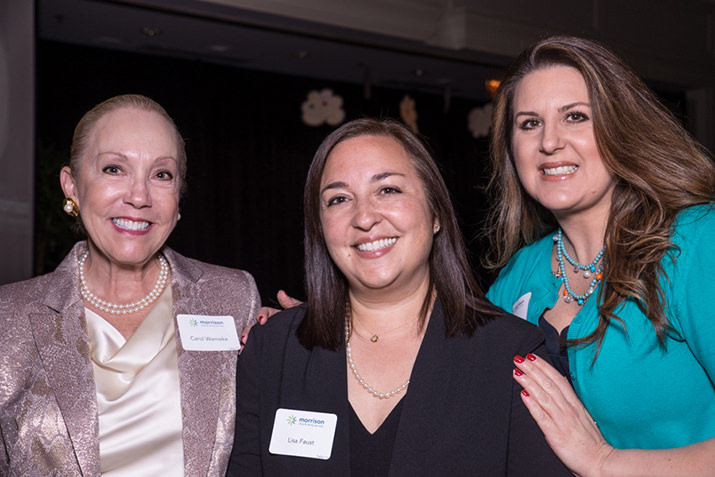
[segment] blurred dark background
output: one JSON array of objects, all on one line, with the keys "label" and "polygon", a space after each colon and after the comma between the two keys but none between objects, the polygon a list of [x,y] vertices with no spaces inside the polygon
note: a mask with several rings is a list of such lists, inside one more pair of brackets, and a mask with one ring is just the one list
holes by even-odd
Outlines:
[{"label": "blurred dark background", "polygon": [[51,271],[79,237],[62,211],[58,171],[68,160],[72,130],[84,112],[108,97],[124,93],[140,93],[156,99],[172,115],[186,140],[188,159],[188,190],[181,203],[182,219],[167,243],[181,253],[204,261],[249,270],[256,279],[264,301],[271,304],[279,287],[298,297],[303,295],[302,258],[302,189],[308,165],[320,142],[336,125],[309,126],[302,119],[301,106],[310,91],[329,89],[343,100],[344,121],[365,116],[400,118],[400,104],[407,95],[414,100],[419,130],[439,164],[452,195],[472,261],[484,284],[490,280],[478,265],[482,245],[477,237],[488,206],[482,193],[488,154],[487,137],[475,137],[468,127],[470,111],[487,106],[491,99],[484,82],[500,77],[505,67],[521,49],[545,34],[573,33],[604,41],[624,57],[705,145],[712,149],[715,138],[715,41],[712,36],[715,0],[614,0],[533,2],[509,0],[495,4],[480,0],[295,0],[7,0],[0,4],[0,238],[6,246],[0,252],[0,284]]}]

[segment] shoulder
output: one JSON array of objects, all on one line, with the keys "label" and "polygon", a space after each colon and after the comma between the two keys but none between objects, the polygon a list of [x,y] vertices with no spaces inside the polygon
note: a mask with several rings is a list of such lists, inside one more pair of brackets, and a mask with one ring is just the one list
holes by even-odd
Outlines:
[{"label": "shoulder", "polygon": [[244,355],[263,356],[263,358],[257,358],[262,362],[268,361],[268,366],[282,366],[288,349],[294,353],[302,354],[311,352],[300,344],[296,331],[305,313],[305,304],[280,312],[270,317],[265,324],[253,326],[249,334],[245,350],[242,354],[242,360]]},{"label": "shoulder", "polygon": [[[525,350],[532,350],[543,342],[544,338],[541,330],[537,326],[499,308],[499,313],[495,316],[490,317],[485,323],[475,329],[471,336],[464,335],[456,341],[466,340],[467,347],[478,353],[485,353],[501,356],[505,353],[512,354]],[[433,318],[443,319],[443,310],[439,307],[435,307]]]},{"label": "shoulder", "polygon": [[63,284],[64,280],[69,278],[59,271],[55,271],[50,273],[26,280],[12,283],[0,286],[0,314],[4,316],[11,312],[21,312],[24,308],[37,306],[41,302],[56,289],[59,284]]},{"label": "shoulder", "polygon": [[699,237],[703,234],[711,237],[715,232],[715,203],[710,203],[686,208],[679,213],[673,227],[673,241],[691,240],[694,236]]},{"label": "shoulder", "polygon": [[673,225],[671,240],[674,248],[671,255],[681,264],[692,261],[708,261],[709,257],[715,260],[715,248],[711,245],[715,239],[715,204],[705,204],[687,208],[680,212]]},{"label": "shoulder", "polygon": [[186,257],[166,247],[163,252],[172,267],[172,271],[177,281],[191,282],[200,286],[203,292],[229,293],[234,296],[239,295],[243,296],[247,294],[253,296],[258,294],[254,278],[248,271],[202,262],[198,260]]},{"label": "shoulder", "polygon": [[264,325],[254,327],[251,331],[252,335],[255,331],[256,337],[265,340],[283,340],[290,335],[294,335],[305,314],[305,306],[304,304],[280,312],[270,317]]},{"label": "shoulder", "polygon": [[[536,326],[510,313],[504,312],[502,315],[495,318],[486,323],[483,328],[482,333],[488,334],[490,340],[497,342],[497,346],[502,346],[508,343],[512,343],[519,348],[523,346],[530,347],[535,346],[544,341],[543,332]],[[477,332],[481,331],[478,328]]]},{"label": "shoulder", "polygon": [[518,250],[503,269],[499,273],[496,279],[487,292],[487,298],[498,306],[503,307],[505,306],[504,300],[513,298],[514,289],[518,287],[522,281],[533,275],[536,270],[549,260],[553,242],[552,234],[550,233],[539,240]]}]

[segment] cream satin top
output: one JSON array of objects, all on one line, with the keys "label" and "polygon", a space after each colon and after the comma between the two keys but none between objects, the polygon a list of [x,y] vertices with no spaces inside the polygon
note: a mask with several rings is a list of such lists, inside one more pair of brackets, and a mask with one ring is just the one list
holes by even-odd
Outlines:
[{"label": "cream satin top", "polygon": [[169,286],[128,341],[110,324],[91,310],[85,308],[97,394],[99,418],[99,444],[102,475],[111,477],[162,476],[184,476],[184,468],[180,388],[171,287]]}]

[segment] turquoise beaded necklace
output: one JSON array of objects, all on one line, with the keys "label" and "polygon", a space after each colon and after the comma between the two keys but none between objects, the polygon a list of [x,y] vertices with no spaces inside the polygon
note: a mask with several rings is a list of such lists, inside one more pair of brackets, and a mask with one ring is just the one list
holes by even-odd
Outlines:
[{"label": "turquoise beaded necklace", "polygon": [[[564,285],[564,302],[571,303],[574,299],[581,306],[594,292],[602,278],[602,264],[599,264],[605,250],[605,245],[591,263],[586,265],[581,264],[571,257],[566,250],[563,240],[561,227],[553,238],[557,245],[556,252],[559,269],[557,276]],[[583,271],[584,278],[588,278],[593,277],[587,290],[584,294],[577,294],[571,289],[567,275],[564,261],[564,257],[574,267],[573,270],[576,273]]]}]

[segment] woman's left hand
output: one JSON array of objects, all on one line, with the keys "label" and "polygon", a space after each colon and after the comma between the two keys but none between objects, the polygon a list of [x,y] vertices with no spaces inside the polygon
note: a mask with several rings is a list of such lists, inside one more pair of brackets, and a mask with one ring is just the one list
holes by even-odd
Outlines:
[{"label": "woman's left hand", "polygon": [[543,432],[547,441],[557,455],[568,468],[578,476],[599,475],[607,459],[614,449],[606,442],[596,424],[575,393],[567,379],[545,361],[532,354],[527,354],[526,359],[520,356],[515,356],[514,361],[516,368],[513,373],[513,377],[524,389],[521,397],[528,410]]}]

